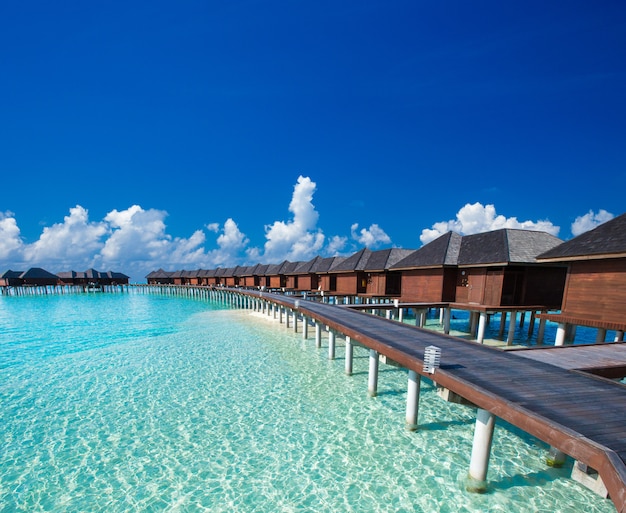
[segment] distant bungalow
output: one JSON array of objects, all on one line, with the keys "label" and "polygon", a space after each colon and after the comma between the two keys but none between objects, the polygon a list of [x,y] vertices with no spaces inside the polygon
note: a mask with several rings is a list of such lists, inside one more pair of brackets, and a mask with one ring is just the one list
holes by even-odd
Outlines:
[{"label": "distant bungalow", "polygon": [[34,267],[24,272],[8,270],[0,277],[0,286],[6,287],[29,286],[81,285],[123,285],[129,283],[129,277],[122,273],[109,271],[107,272],[99,272],[93,269],[82,272],[69,271],[53,274],[42,268]]}]

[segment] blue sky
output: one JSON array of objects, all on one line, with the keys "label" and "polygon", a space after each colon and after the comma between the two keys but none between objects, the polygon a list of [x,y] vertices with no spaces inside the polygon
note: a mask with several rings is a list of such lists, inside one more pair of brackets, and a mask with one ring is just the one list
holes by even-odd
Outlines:
[{"label": "blue sky", "polygon": [[626,7],[623,2],[384,1],[304,2],[274,0],[214,2],[4,2],[0,7],[0,168],[5,189],[0,202],[0,269],[42,266],[52,271],[96,269],[125,271],[137,280],[154,268],[179,269],[309,259],[313,254],[349,253],[363,246],[416,248],[446,228],[468,233],[505,226],[546,229],[566,240],[584,228],[623,212],[623,192],[626,188]]}]

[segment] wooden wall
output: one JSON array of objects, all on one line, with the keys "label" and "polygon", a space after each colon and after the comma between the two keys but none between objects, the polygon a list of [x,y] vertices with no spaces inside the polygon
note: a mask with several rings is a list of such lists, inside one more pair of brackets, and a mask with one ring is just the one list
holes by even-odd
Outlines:
[{"label": "wooden wall", "polygon": [[407,302],[441,302],[444,289],[444,268],[438,269],[426,269],[408,270],[402,272],[401,297],[402,301]]},{"label": "wooden wall", "polygon": [[572,262],[568,273],[562,310],[564,314],[580,316],[596,320],[623,323],[626,318],[626,259],[607,259]]}]

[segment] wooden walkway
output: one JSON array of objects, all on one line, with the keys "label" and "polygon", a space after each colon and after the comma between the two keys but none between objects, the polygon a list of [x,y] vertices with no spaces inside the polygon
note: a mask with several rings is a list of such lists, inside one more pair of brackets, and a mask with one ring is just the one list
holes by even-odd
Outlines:
[{"label": "wooden walkway", "polygon": [[[572,371],[552,365],[460,339],[417,328],[350,309],[300,299],[297,304],[299,312],[328,326],[332,329],[422,375],[434,379],[437,383],[598,471],[618,511],[626,513],[626,387],[608,380]],[[441,348],[441,366],[433,376],[423,373],[424,348],[431,345]],[[237,290],[232,292],[259,297],[293,309],[296,299],[288,296]]]},{"label": "wooden walkway", "polygon": [[510,351],[518,356],[545,363],[569,370],[579,370],[609,378],[620,378],[626,375],[626,343],[606,343],[587,345],[568,345],[552,347],[546,346],[532,348],[524,347],[516,348]]}]

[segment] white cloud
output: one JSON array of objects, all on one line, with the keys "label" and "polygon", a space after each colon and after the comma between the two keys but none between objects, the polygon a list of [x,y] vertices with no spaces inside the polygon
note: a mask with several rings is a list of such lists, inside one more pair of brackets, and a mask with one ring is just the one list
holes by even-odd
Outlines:
[{"label": "white cloud", "polygon": [[601,224],[614,218],[614,215],[603,209],[600,209],[597,214],[591,210],[585,215],[577,217],[571,226],[571,231],[574,236],[577,236],[594,228]]},{"label": "white cloud", "polygon": [[[239,228],[235,221],[230,217],[224,224],[222,232],[217,239],[218,248],[209,252],[207,260],[209,266],[216,267],[233,266],[241,261],[241,254],[245,252],[249,240]],[[219,231],[219,223],[216,230]],[[212,223],[211,226],[218,223]]]},{"label": "white cloud", "polygon": [[64,217],[63,222],[54,224],[49,227],[45,227],[39,239],[35,243],[24,246],[24,259],[28,262],[35,264],[39,262],[51,262],[57,265],[65,265],[79,262],[86,266],[90,266],[93,260],[93,256],[103,247],[102,239],[108,231],[104,223],[89,222],[88,211],[78,204],[75,208],[70,208],[70,214]]},{"label": "white cloud", "polygon": [[376,224],[372,224],[369,229],[363,228],[358,232],[358,223],[354,223],[351,227],[351,234],[352,238],[362,245],[370,249],[376,248],[382,244],[387,244],[391,243],[390,237]]},{"label": "white cloud", "polygon": [[317,255],[323,246],[325,238],[324,234],[316,227],[319,215],[312,203],[312,198],[317,186],[309,177],[299,176],[293,192],[292,199],[289,206],[289,210],[293,215],[293,219],[287,222],[283,221],[276,221],[272,224],[265,227],[267,241],[264,246],[263,258],[268,263],[286,259],[294,261],[309,259]]},{"label": "white cloud", "polygon": [[326,254],[333,256],[337,256],[343,251],[346,246],[348,238],[339,236],[333,236],[329,241],[326,250]]},{"label": "white cloud", "polygon": [[[38,240],[31,244],[24,243],[16,220],[12,212],[0,213],[0,264],[17,270],[34,266],[41,266],[53,272],[73,270],[81,271],[91,267],[104,271],[113,270],[127,273],[134,281],[141,280],[147,273],[160,267],[170,270],[225,267],[262,263],[278,262],[287,259],[292,261],[307,260],[318,255],[332,256],[352,250],[349,237],[336,235],[327,239],[317,224],[320,216],[312,202],[317,185],[308,177],[299,176],[288,209],[292,216],[291,220],[275,222],[265,227],[266,242],[262,248],[250,247],[250,241],[231,217],[221,225],[216,222],[205,224],[202,229],[195,230],[190,237],[174,237],[167,233],[167,211],[145,208],[135,204],[126,209],[109,211],[101,221],[90,221],[87,209],[79,205],[71,209],[63,221],[44,228]],[[391,242],[388,236],[376,223],[357,232],[358,224],[354,224],[351,233],[354,240],[369,247]],[[216,238],[212,245],[207,239],[207,233],[216,233]]]},{"label": "white cloud", "polygon": [[18,226],[13,213],[9,212],[0,213],[0,259],[11,259],[18,255],[22,249],[23,243],[20,234],[20,230]]},{"label": "white cloud", "polygon": [[127,260],[155,261],[162,262],[171,251],[171,237],[166,234],[166,226],[164,220],[167,215],[165,211],[153,209],[145,210],[136,204],[127,209],[122,211],[113,210],[106,215],[104,220],[110,227],[110,234],[100,254],[102,265],[112,265]]},{"label": "white cloud", "polygon": [[494,205],[488,205],[484,206],[479,202],[472,204],[467,204],[459,210],[454,220],[445,221],[434,223],[431,229],[424,229],[419,239],[424,245],[449,231],[454,231],[462,235],[466,235],[478,233],[504,228],[524,229],[529,230],[544,231],[553,235],[558,235],[560,227],[554,225],[548,220],[531,221],[529,220],[520,222],[516,217],[507,218],[502,215],[498,215]]}]

